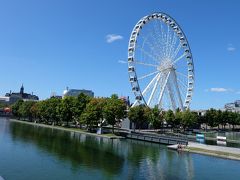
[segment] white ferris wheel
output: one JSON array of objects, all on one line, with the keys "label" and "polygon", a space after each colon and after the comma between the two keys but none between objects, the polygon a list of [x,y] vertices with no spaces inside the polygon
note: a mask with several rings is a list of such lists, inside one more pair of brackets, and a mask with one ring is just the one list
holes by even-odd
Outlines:
[{"label": "white ferris wheel", "polygon": [[135,98],[136,99],[132,106],[135,106],[141,104],[145,104],[150,107],[158,106],[158,108],[164,110],[171,109],[174,111],[178,108],[183,111],[189,107],[192,97],[194,81],[194,65],[190,47],[184,33],[175,20],[165,13],[156,13],[146,16],[139,20],[133,29],[129,42],[128,51],[128,68],[129,78]]}]

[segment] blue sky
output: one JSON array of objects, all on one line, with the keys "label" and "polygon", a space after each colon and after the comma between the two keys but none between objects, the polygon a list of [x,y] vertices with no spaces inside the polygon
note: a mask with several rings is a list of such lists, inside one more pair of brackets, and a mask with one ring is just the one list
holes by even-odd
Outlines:
[{"label": "blue sky", "polygon": [[[153,12],[164,12],[170,15],[180,24],[188,39],[194,57],[196,84],[191,109],[205,109],[210,107],[219,108],[223,107],[225,103],[240,99],[239,69],[240,65],[240,35],[240,25],[239,21],[240,15],[240,2],[233,0],[207,0],[196,1],[188,0],[141,0],[101,0],[90,0],[86,1],[72,0],[43,0],[39,1],[29,0],[12,0],[4,1],[0,0],[0,61],[1,65],[0,88],[0,94],[3,95],[10,90],[18,91],[23,82],[26,92],[33,92],[43,99],[49,97],[52,91],[60,95],[66,87],[83,89],[92,89],[96,96],[109,96],[113,93],[133,97],[128,79],[127,65],[118,61],[126,61],[127,57],[128,40],[133,27],[140,18]],[[112,34],[116,35],[108,43],[107,38]]]}]

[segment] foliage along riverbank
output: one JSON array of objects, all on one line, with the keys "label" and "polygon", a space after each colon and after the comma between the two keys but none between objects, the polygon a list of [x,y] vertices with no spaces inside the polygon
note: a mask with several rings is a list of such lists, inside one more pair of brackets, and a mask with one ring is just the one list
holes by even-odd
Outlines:
[{"label": "foliage along riverbank", "polygon": [[94,132],[98,128],[104,126],[111,126],[114,134],[114,127],[120,127],[121,122],[124,118],[128,117],[130,121],[134,123],[134,128],[138,128],[140,129],[145,128],[160,129],[167,127],[172,129],[184,131],[187,129],[200,128],[204,125],[206,131],[210,127],[211,129],[215,127],[225,129],[226,125],[235,129],[236,125],[240,125],[240,114],[235,112],[223,111],[212,109],[206,111],[205,115],[202,116],[195,112],[188,110],[182,112],[178,108],[175,113],[171,110],[166,111],[160,110],[157,107],[151,108],[141,105],[130,108],[128,103],[116,95],[113,95],[108,98],[92,98],[82,94],[77,97],[65,97],[61,99],[54,97],[44,100],[36,102],[32,101],[23,101],[21,100],[17,102],[11,107],[13,115],[18,119],[38,122],[48,124],[52,124],[60,126],[64,125],[68,126],[72,124],[81,129],[87,130],[90,132]]}]

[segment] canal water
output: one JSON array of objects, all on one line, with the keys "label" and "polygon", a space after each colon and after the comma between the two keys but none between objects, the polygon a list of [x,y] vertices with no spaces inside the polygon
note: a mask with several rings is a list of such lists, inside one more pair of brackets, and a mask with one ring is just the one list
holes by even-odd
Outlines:
[{"label": "canal water", "polygon": [[12,122],[4,118],[0,118],[0,175],[6,180],[26,180],[30,179],[39,180],[52,180],[91,179],[172,179],[219,179],[240,179],[240,161],[229,160],[189,153],[178,153],[172,150],[168,150],[166,146],[138,141],[122,139],[123,140],[115,139],[113,140],[64,131],[24,124],[16,122]]}]

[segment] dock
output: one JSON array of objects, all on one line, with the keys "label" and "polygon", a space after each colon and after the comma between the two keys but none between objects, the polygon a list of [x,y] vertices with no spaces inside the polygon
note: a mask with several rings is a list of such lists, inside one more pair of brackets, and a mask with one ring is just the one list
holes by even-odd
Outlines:
[{"label": "dock", "polygon": [[126,138],[138,140],[150,142],[162,144],[171,145],[179,144],[184,145],[188,145],[188,140],[183,138],[178,137],[166,136],[155,135],[139,133],[130,133],[125,135]]}]

